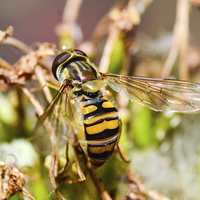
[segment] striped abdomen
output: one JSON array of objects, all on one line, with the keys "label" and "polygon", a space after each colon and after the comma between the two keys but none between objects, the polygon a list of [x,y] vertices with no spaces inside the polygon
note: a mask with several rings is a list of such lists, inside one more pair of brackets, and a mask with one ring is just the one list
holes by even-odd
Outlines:
[{"label": "striped abdomen", "polygon": [[91,163],[95,167],[99,167],[109,159],[113,151],[118,138],[119,130],[120,130],[119,115],[118,111],[111,102],[101,95],[97,97],[88,99],[82,98],[81,103],[81,107],[82,111],[85,139],[87,141],[87,145],[86,150]]}]

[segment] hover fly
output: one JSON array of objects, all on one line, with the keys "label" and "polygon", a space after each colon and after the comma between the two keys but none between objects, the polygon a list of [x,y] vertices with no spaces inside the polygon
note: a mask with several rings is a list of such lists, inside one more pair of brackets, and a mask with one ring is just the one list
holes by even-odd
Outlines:
[{"label": "hover fly", "polygon": [[52,71],[55,78],[60,82],[61,86],[58,92],[44,113],[40,118],[36,127],[36,132],[39,130],[41,125],[50,121],[52,122],[48,131],[53,131],[57,134],[70,136],[72,133],[77,135],[80,145],[84,152],[88,156],[88,160],[93,168],[97,168],[106,162],[110,158],[115,147],[118,143],[121,127],[121,123],[118,109],[116,107],[111,94],[106,88],[107,86],[120,93],[128,100],[141,104],[153,110],[158,111],[191,112],[200,110],[200,84],[198,83],[173,79],[152,78],[137,76],[129,76],[106,73],[99,72],[96,66],[92,63],[84,52],[75,49],[62,52],[55,58],[52,67]]}]

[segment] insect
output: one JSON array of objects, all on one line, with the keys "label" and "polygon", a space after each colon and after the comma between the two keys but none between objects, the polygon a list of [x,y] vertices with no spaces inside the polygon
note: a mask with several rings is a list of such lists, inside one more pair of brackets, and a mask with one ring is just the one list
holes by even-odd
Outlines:
[{"label": "insect", "polygon": [[67,138],[72,133],[77,135],[81,147],[87,156],[90,163],[93,168],[99,167],[103,164],[110,158],[115,147],[118,143],[121,127],[119,112],[114,102],[111,93],[105,88],[108,86],[118,92],[128,100],[139,103],[153,110],[158,111],[189,112],[200,110],[200,84],[198,83],[173,79],[152,78],[144,77],[119,75],[99,72],[96,66],[92,63],[84,52],[75,49],[62,52],[55,58],[52,67],[52,71],[55,78],[59,81],[61,85],[60,89],[45,112],[40,118],[36,127],[41,127],[39,126],[54,117],[54,121],[50,131],[54,131],[58,134],[63,135],[68,135]]}]

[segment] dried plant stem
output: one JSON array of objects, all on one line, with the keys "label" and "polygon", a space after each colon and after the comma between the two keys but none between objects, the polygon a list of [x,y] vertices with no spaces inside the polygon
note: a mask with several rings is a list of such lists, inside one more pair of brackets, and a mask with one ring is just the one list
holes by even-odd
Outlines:
[{"label": "dried plant stem", "polygon": [[49,103],[52,101],[52,96],[50,91],[47,85],[47,83],[45,77],[44,78],[42,67],[40,65],[36,65],[35,69],[35,73],[39,82],[43,89],[43,91],[45,95],[45,96]]},{"label": "dried plant stem", "polygon": [[27,97],[30,101],[34,107],[36,111],[36,113],[40,116],[43,114],[44,110],[40,103],[39,102],[36,98],[27,88],[23,86],[19,86],[23,92]]},{"label": "dried plant stem", "polygon": [[146,8],[155,0],[139,0],[141,1],[130,0],[129,4],[135,4],[135,6],[139,14],[141,15],[145,12]]},{"label": "dried plant stem", "polygon": [[[93,169],[89,168],[88,167],[88,171],[92,180],[100,195],[103,200],[110,200],[112,199],[109,194],[104,185],[102,181],[98,178]],[[82,152],[83,157],[85,166],[87,166],[88,162],[88,158],[87,158],[86,154],[85,154]],[[78,145],[74,145],[74,147],[73,145],[74,151],[77,157],[79,150],[80,152]],[[85,177],[84,175],[83,179]],[[79,162],[78,159],[77,161]],[[82,171],[81,173],[83,173]],[[79,175],[80,177],[80,174]]]},{"label": "dried plant stem", "polygon": [[13,46],[17,48],[23,52],[25,54],[29,53],[30,51],[30,47],[24,43],[19,40],[12,37],[7,38],[4,42],[3,40],[3,44],[5,44]]},{"label": "dried plant stem", "polygon": [[4,59],[0,58],[0,67],[8,70],[12,70],[13,68],[13,66],[6,61]]},{"label": "dried plant stem", "polygon": [[116,28],[117,29],[112,30],[109,35],[105,46],[104,49],[103,53],[99,66],[99,71],[103,72],[104,73],[108,72],[108,68],[110,63],[111,54],[113,49],[113,47],[119,35],[120,31]]},{"label": "dried plant stem", "polygon": [[50,121],[46,121],[45,123],[45,127],[46,127],[48,131],[51,144],[51,165],[49,170],[50,180],[56,194],[58,195],[59,199],[64,200],[68,200],[64,197],[63,197],[61,193],[59,192],[57,183],[56,182],[56,178],[58,174],[59,164],[59,150],[58,143],[55,131],[51,131],[53,130],[52,123],[51,125]]},{"label": "dried plant stem", "polygon": [[55,31],[56,34],[59,39],[60,47],[61,49],[63,46],[67,46],[68,50],[70,48],[74,48],[74,42],[80,41],[82,38],[82,34],[81,30],[77,24],[76,22],[78,17],[80,8],[83,1],[84,0],[67,0],[66,3],[63,13],[63,19],[61,23],[56,26]]},{"label": "dried plant stem", "polygon": [[89,168],[88,170],[91,178],[98,191],[100,195],[103,200],[112,200],[112,199],[106,189],[103,183],[102,182],[97,176],[94,171],[94,170]]},{"label": "dried plant stem", "polygon": [[28,199],[31,200],[35,200],[35,198],[31,195],[30,194],[23,186],[22,190],[22,194]]},{"label": "dried plant stem", "polygon": [[195,6],[200,7],[200,0],[190,0],[190,3]]},{"label": "dried plant stem", "polygon": [[178,54],[178,42],[177,38],[178,34],[178,28],[176,25],[174,28],[172,43],[166,60],[164,64],[164,65],[161,75],[162,78],[168,77],[172,69],[173,65],[174,64]]},{"label": "dried plant stem", "polygon": [[7,31],[1,31],[0,29],[0,43],[1,43],[7,39],[5,38],[11,37],[13,33],[13,28],[14,27],[10,26],[5,30]]},{"label": "dried plant stem", "polygon": [[170,73],[177,57],[179,52],[180,57],[179,66],[179,70],[180,78],[186,80],[188,75],[187,60],[188,41],[189,31],[189,0],[177,0],[177,10],[176,21],[174,27],[173,37],[172,44],[170,49],[166,60],[164,66],[161,76],[162,78],[169,76]]},{"label": "dried plant stem", "polygon": [[180,21],[180,33],[181,33],[179,38],[180,48],[180,54],[179,52],[180,57],[179,66],[179,70],[180,78],[184,80],[187,80],[188,78],[188,68],[187,59],[188,47],[189,29],[189,6],[190,0],[178,0],[178,4],[177,7],[179,8],[177,13]]},{"label": "dried plant stem", "polygon": [[81,5],[83,1],[84,0],[68,0],[65,5],[65,7],[63,13],[63,23],[75,23],[78,17],[79,12]]},{"label": "dried plant stem", "polygon": [[140,182],[136,182],[136,183],[139,188],[142,194],[143,193],[145,195],[150,197],[154,199],[155,200],[170,200],[169,198],[153,190],[150,190],[145,187],[141,182],[139,183]]}]

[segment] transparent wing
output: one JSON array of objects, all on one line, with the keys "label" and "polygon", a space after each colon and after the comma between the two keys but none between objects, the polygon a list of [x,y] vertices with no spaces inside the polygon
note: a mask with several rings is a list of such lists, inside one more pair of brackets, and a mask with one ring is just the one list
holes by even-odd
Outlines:
[{"label": "transparent wing", "polygon": [[45,111],[44,113],[39,119],[34,130],[34,139],[33,143],[36,150],[45,155],[49,154],[51,152],[52,144],[58,141],[59,145],[66,144],[66,136],[68,132],[69,128],[69,116],[67,116],[71,113],[69,111],[70,107],[66,91],[66,86],[67,85],[63,84],[60,89],[59,91]]},{"label": "transparent wing", "polygon": [[128,100],[136,102],[141,104],[153,110],[158,111],[163,111],[184,112],[190,112],[200,110],[200,84],[198,83],[173,79],[152,78],[136,76],[130,76],[110,74],[102,74],[103,78],[106,79],[108,85],[114,90],[118,92]]}]

